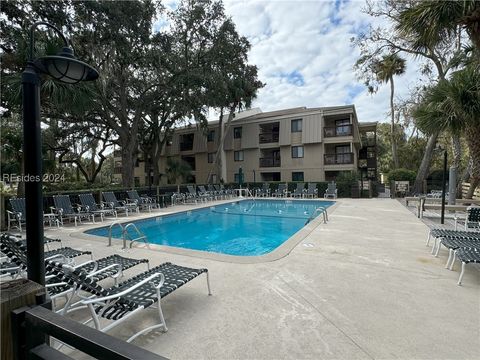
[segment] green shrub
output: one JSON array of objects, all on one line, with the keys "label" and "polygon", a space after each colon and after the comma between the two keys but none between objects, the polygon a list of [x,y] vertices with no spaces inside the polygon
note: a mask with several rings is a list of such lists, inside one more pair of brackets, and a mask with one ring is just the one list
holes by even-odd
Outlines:
[{"label": "green shrub", "polygon": [[400,169],[396,169],[391,171],[387,174],[388,181],[409,181],[410,183],[414,182],[416,177],[416,173],[415,171],[401,168]]},{"label": "green shrub", "polygon": [[436,181],[442,181],[443,177],[443,170],[438,170],[432,170],[429,175],[428,174],[427,180]]}]

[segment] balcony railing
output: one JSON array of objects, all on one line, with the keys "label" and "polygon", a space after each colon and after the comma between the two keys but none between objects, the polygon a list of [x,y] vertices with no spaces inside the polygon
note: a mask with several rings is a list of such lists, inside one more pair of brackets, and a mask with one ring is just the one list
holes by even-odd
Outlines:
[{"label": "balcony railing", "polygon": [[121,157],[122,155],[121,150],[114,150],[113,155],[115,157]]},{"label": "balcony railing", "polygon": [[324,127],[324,137],[328,137],[351,136],[353,132],[353,127],[350,123],[349,125],[344,125],[332,127]]},{"label": "balcony railing", "polygon": [[122,167],[114,167],[113,173],[116,174],[121,174],[122,172]]},{"label": "balcony railing", "polygon": [[280,167],[281,165],[281,161],[280,159],[272,158],[259,158],[259,166],[262,167]]},{"label": "balcony railing", "polygon": [[274,143],[279,141],[279,132],[264,132],[259,134],[259,143]]},{"label": "balcony railing", "polygon": [[186,143],[180,143],[180,151],[188,151],[193,150],[193,142],[190,142]]},{"label": "balcony railing", "polygon": [[340,154],[325,154],[324,157],[324,164],[327,165],[334,165],[349,164],[353,164],[354,156],[353,158],[353,153],[342,153]]}]

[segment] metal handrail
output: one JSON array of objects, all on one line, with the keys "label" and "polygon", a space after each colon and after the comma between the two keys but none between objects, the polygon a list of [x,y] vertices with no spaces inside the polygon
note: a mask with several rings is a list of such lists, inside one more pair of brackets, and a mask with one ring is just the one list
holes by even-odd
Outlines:
[{"label": "metal handrail", "polygon": [[114,225],[119,225],[122,230],[122,239],[124,236],[123,237],[124,232],[124,228],[123,225],[119,222],[118,221],[114,221],[109,227],[109,239],[107,247],[108,246],[112,246],[112,229]]},{"label": "metal handrail", "polygon": [[323,222],[326,223],[327,223],[328,219],[328,213],[326,208],[322,206],[320,206],[314,210],[307,220],[305,224],[306,225],[315,218],[315,214],[321,211],[321,213],[323,216]]},{"label": "metal handrail", "polygon": [[134,242],[136,242],[140,240],[143,240],[146,246],[149,247],[149,245],[147,241],[147,237],[144,233],[139,230],[137,226],[133,223],[130,223],[126,225],[124,229],[124,238],[123,240],[124,248],[126,248],[126,238],[129,234],[128,233],[128,228],[131,227],[137,232],[138,237],[134,239],[129,239],[131,240],[130,245],[129,247],[132,248]]}]

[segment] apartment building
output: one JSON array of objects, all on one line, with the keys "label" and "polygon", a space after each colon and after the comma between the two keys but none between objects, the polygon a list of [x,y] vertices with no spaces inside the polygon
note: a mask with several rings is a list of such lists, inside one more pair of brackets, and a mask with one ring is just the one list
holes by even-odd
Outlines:
[{"label": "apartment building", "polygon": [[[361,171],[364,179],[375,179],[377,174],[376,147],[376,122],[359,123],[354,105],[344,106],[310,108],[302,107],[269,112],[263,112],[257,108],[236,114],[230,124],[220,129],[218,122],[210,122],[207,129],[201,129],[194,126],[180,128],[175,131],[168,145],[163,149],[162,158],[160,163],[161,171],[165,173],[166,158],[171,157],[187,162],[192,169],[191,182],[201,183],[218,182],[222,179],[226,182],[237,182],[241,167],[244,182],[275,181],[326,181],[333,180],[342,172]],[[148,184],[149,161],[140,159],[135,170],[135,177],[138,185]],[[223,168],[220,174],[215,165],[215,156],[222,156]],[[218,131],[224,139],[223,148],[218,151]],[[121,166],[121,159],[116,158],[117,166]],[[166,176],[162,176],[162,183],[167,183]]]}]

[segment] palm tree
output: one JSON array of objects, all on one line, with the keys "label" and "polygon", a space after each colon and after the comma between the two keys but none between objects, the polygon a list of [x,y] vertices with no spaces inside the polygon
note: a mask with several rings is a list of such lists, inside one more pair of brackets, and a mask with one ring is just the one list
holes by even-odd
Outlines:
[{"label": "palm tree", "polygon": [[[166,173],[169,183],[175,184],[178,181],[185,181],[191,173],[192,169],[189,164],[182,160],[176,160],[172,158],[167,158],[167,164]],[[179,185],[177,191],[180,192]]]},{"label": "palm tree", "polygon": [[[474,46],[471,59],[480,59],[480,2],[475,0],[453,1],[420,0],[420,1],[405,2],[405,8],[400,11],[396,31],[411,42],[413,49],[430,51],[439,45],[456,42],[460,51],[461,29],[465,30]],[[417,178],[414,186],[415,192],[419,192],[428,171],[439,131],[431,133],[420,168],[418,169]],[[452,145],[455,153],[459,156],[458,137],[454,135],[452,139]],[[444,80],[444,74],[439,71],[439,79]]]},{"label": "palm tree", "polygon": [[456,35],[459,26],[465,29],[476,49],[480,53],[480,2],[477,0],[447,1],[427,0],[429,1],[415,1],[412,6],[407,7],[400,13],[398,29],[403,35],[410,36],[414,36],[418,47],[423,47],[446,41]]},{"label": "palm tree", "polygon": [[451,78],[440,82],[432,88],[428,89],[422,102],[413,114],[417,121],[417,125],[426,132],[443,131],[447,130],[455,134],[464,134],[466,140],[468,145],[471,159],[471,186],[467,197],[471,197],[475,188],[480,182],[480,72],[480,68],[472,65],[465,68],[452,74]]},{"label": "palm tree", "polygon": [[395,87],[394,84],[394,76],[404,74],[406,66],[406,61],[397,54],[395,52],[394,54],[384,55],[381,60],[375,61],[372,65],[372,69],[377,79],[381,83],[390,83],[390,101],[391,123],[391,132],[392,156],[395,169],[399,167],[399,163],[397,147],[397,141],[395,131],[395,121],[394,98]]}]

